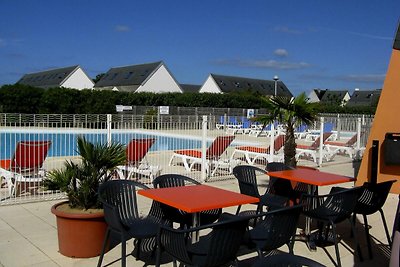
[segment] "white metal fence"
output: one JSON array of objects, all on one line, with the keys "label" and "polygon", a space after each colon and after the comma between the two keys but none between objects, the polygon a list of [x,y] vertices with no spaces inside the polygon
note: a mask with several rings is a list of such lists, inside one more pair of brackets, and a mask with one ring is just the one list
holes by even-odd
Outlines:
[{"label": "white metal fence", "polygon": [[[153,178],[159,174],[170,173],[184,174],[202,182],[233,178],[231,169],[238,164],[254,164],[265,165],[267,161],[283,159],[276,156],[277,151],[271,150],[267,153],[253,154],[240,154],[239,147],[247,146],[273,148],[276,135],[284,132],[284,128],[278,124],[272,126],[272,130],[261,127],[241,116],[234,117],[222,116],[201,116],[189,115],[183,116],[109,115],[58,115],[0,114],[0,174],[2,178],[0,192],[0,205],[55,199],[65,197],[59,192],[49,191],[41,186],[40,180],[48,172],[62,167],[66,160],[79,160],[76,150],[76,136],[82,135],[92,142],[117,142],[127,145],[127,154],[131,153],[131,157],[125,166],[121,166],[116,173],[115,178],[137,179],[150,186]],[[365,145],[372,119],[360,116],[327,116],[315,123],[314,127],[307,129],[308,134],[321,134],[324,125],[331,124],[335,139],[344,142],[357,133],[364,132],[356,145],[361,148]],[[12,167],[12,161],[19,157],[28,161],[35,161],[35,152],[26,160],[28,152],[19,151],[21,143],[37,142],[50,140],[51,144],[40,168],[33,173],[26,174]],[[318,165],[325,164],[320,153],[317,162],[305,157],[298,158],[302,164]],[[151,138],[154,142],[148,148],[138,141]],[[299,138],[299,144],[312,143],[313,139]],[[333,160],[352,160],[349,158],[339,157]],[[134,158],[138,153],[143,155]],[[233,136],[231,140],[225,136]],[[135,144],[130,142],[135,139]]]}]

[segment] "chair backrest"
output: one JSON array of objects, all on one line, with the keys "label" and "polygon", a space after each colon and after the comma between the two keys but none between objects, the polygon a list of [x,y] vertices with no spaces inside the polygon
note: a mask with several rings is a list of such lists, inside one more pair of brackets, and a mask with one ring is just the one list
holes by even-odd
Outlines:
[{"label": "chair backrest", "polygon": [[[218,222],[188,229],[174,229],[167,226],[161,226],[159,234],[159,240],[161,249],[165,251],[173,257],[182,263],[194,266],[206,266],[210,267],[217,266],[223,266],[235,260],[248,224],[249,219],[245,216],[236,216],[229,214],[222,214]],[[211,230],[207,236],[207,246],[201,248],[201,251],[197,251],[195,247],[187,244],[187,236],[201,230],[206,230],[210,229]]]},{"label": "chair backrest", "polygon": [[307,124],[302,124],[298,126],[295,131],[300,133],[305,132],[308,128]]},{"label": "chair backrest", "polygon": [[362,187],[363,189],[362,193],[359,197],[355,209],[354,213],[364,214],[368,215],[374,213],[383,207],[386,201],[388,195],[393,184],[397,180],[392,180],[379,183],[371,183],[365,182]]},{"label": "chair backrest", "polygon": [[349,189],[345,189],[338,187],[332,187],[332,188],[329,194],[316,196],[317,202],[316,206],[323,206],[325,210],[329,210],[329,214],[324,213],[322,216],[329,216],[334,223],[343,221],[344,219],[349,218],[354,211],[357,203],[357,200],[361,194],[363,187],[356,187]]},{"label": "chair backrest", "polygon": [[265,171],[257,167],[249,165],[239,165],[235,167],[234,166],[233,173],[235,177],[238,181],[240,192],[242,194],[243,194],[259,198],[260,196],[257,183],[257,174],[265,174]]},{"label": "chair backrest", "polygon": [[[320,136],[318,136],[310,146],[310,149],[315,150],[317,150],[319,148],[320,144]],[[323,138],[322,139],[324,143],[332,134],[332,132],[324,132],[323,134]]]},{"label": "chair backrest", "polygon": [[255,217],[260,219],[256,220],[256,224],[250,233],[250,238],[253,243],[255,243],[258,248],[263,251],[268,251],[276,249],[282,246],[282,245],[289,244],[296,232],[297,228],[298,221],[302,210],[302,205],[294,205],[296,206],[286,207],[282,208],[273,210],[268,212],[261,213],[255,216]]},{"label": "chair backrest", "polygon": [[283,134],[281,134],[277,136],[274,141],[274,151],[278,151],[284,146],[285,142],[285,135]]},{"label": "chair backrest", "polygon": [[157,177],[153,180],[153,184],[154,188],[160,188],[175,187],[184,186],[187,184],[193,184],[197,185],[201,183],[189,177],[183,175],[177,174],[164,174]]},{"label": "chair backrest", "polygon": [[206,152],[206,158],[210,159],[211,158],[219,158],[222,154],[232,142],[234,140],[235,136],[219,136],[215,138],[213,142],[208,148]]},{"label": "chair backrest", "polygon": [[251,127],[251,121],[245,117],[243,117],[242,120],[242,127],[245,129],[247,129]]},{"label": "chair backrest", "polygon": [[[346,146],[353,146],[357,141],[357,133],[355,134],[346,142]],[[363,136],[364,132],[363,130],[361,133],[360,131],[360,139]]]},{"label": "chair backrest", "polygon": [[149,138],[145,139],[132,139],[129,143],[126,148],[126,155],[128,164],[134,165],[140,162],[144,157],[147,153],[150,148],[154,143],[155,142],[155,138]]},{"label": "chair backrest", "polygon": [[105,215],[105,219],[107,223],[110,227],[120,231],[123,231],[125,227],[129,225],[129,221],[139,217],[137,202],[136,188],[147,189],[146,186],[138,182],[130,180],[111,180],[102,184],[99,188],[99,199],[103,206]]},{"label": "chair backrest", "polygon": [[229,124],[233,125],[237,125],[238,123],[238,121],[236,117],[234,116],[230,116],[229,119]]},{"label": "chair backrest", "polygon": [[21,141],[17,143],[16,150],[12,159],[10,169],[15,172],[26,171],[35,171],[42,167],[43,163],[47,156],[49,149],[51,145],[51,141]]},{"label": "chair backrest", "polygon": [[281,254],[277,254],[265,257],[261,259],[256,260],[252,267],[278,267],[297,266],[320,267],[325,267],[325,265],[319,263],[311,259],[301,256],[288,253],[279,253]]},{"label": "chair backrest", "polygon": [[325,122],[324,124],[323,131],[324,133],[328,132],[332,132],[334,124],[333,126],[333,123],[329,122]]},{"label": "chair backrest", "polygon": [[[270,176],[269,185],[269,192],[272,193],[282,196],[291,198],[289,197],[292,195],[293,189],[292,185],[290,180],[275,177],[268,174]],[[267,164],[266,168],[267,172],[280,171],[293,169],[294,168],[288,166],[283,163],[279,162],[271,162]]]}]

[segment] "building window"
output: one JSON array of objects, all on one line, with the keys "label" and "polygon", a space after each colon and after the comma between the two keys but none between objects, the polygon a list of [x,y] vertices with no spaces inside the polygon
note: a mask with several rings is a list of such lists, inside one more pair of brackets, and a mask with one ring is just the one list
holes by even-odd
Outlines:
[{"label": "building window", "polygon": [[111,80],[115,79],[118,74],[119,73],[115,73],[110,77],[110,81]]},{"label": "building window", "polygon": [[133,72],[128,72],[125,77],[125,79],[129,79],[133,74]]}]

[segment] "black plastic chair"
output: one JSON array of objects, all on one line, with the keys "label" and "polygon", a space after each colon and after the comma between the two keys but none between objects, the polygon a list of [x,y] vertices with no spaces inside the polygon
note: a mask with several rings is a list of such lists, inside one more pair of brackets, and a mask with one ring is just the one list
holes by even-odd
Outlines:
[{"label": "black plastic chair", "polygon": [[356,214],[362,214],[364,221],[364,225],[368,248],[369,256],[372,260],[373,256],[371,245],[367,216],[379,211],[380,213],[385,231],[389,246],[391,246],[391,240],[388,229],[384,214],[382,208],[386,201],[387,197],[394,182],[396,182],[395,180],[391,180],[375,184],[366,182],[362,185],[363,190],[362,193],[358,199],[354,211],[353,218],[353,222],[355,225]]},{"label": "black plastic chair", "polygon": [[[199,182],[189,177],[177,174],[164,174],[156,177],[153,181],[154,188],[158,188],[175,187],[184,186],[192,184],[193,185],[199,185]],[[192,225],[193,219],[192,214],[175,208],[164,204],[160,204],[162,210],[165,215],[170,221],[175,222],[180,224],[181,228],[187,227]],[[222,213],[222,209],[214,209],[200,212],[200,224],[209,224],[216,221]]]},{"label": "black plastic chair", "polygon": [[287,266],[296,267],[301,267],[305,266],[312,267],[325,267],[325,265],[319,263],[311,259],[301,256],[285,253],[280,253],[282,254],[277,254],[265,257],[254,262],[255,263],[251,266],[254,267],[289,267]]},{"label": "black plastic chair", "polygon": [[[303,195],[301,201],[304,206],[302,214],[318,221],[319,227],[319,235],[318,240],[322,240],[323,227],[326,223],[325,240],[328,239],[328,234],[331,225],[337,260],[337,265],[341,266],[336,230],[336,224],[343,222],[347,219],[351,226],[353,234],[354,232],[353,224],[351,221],[351,215],[354,211],[359,196],[360,196],[362,188],[361,187],[357,187],[349,189],[345,189],[337,187],[333,187],[328,195]],[[362,256],[357,238],[355,236],[356,247],[361,261],[362,261]]]},{"label": "black plastic chair", "polygon": [[246,240],[249,247],[253,247],[255,245],[259,258],[263,258],[263,252],[270,252],[286,244],[289,248],[289,252],[293,254],[294,239],[297,229],[298,220],[302,210],[302,205],[295,205],[297,206],[285,207],[256,215],[257,220],[255,226],[248,231]]},{"label": "black plastic chair", "polygon": [[270,176],[271,190],[274,194],[286,197],[290,199],[294,204],[298,204],[302,194],[307,193],[307,189],[308,185],[303,183],[298,183],[293,187],[291,181],[286,179],[275,177],[269,174],[269,172],[289,170],[295,169],[284,164],[280,162],[272,162],[268,163],[266,167],[267,173]]},{"label": "black plastic chair", "polygon": [[[176,260],[185,265],[204,267],[223,266],[229,263],[235,262],[237,253],[241,245],[248,223],[249,217],[237,216],[231,214],[223,213],[218,222],[188,229],[176,229],[166,226],[161,226],[158,238],[158,245],[156,266],[159,266],[160,253],[162,250],[174,258],[174,266],[176,266]],[[190,239],[186,237],[201,230],[211,230],[207,235],[200,237],[199,241],[192,244]]]},{"label": "black plastic chair", "polygon": [[[278,196],[271,194],[271,190],[269,184],[268,186],[263,194],[260,194],[258,186],[257,177],[261,175],[266,175],[265,171],[257,167],[250,165],[240,165],[233,168],[233,173],[238,181],[239,188],[241,194],[243,194],[259,198],[260,199],[259,203],[256,203],[257,207],[257,211],[255,212],[260,212],[264,206],[270,209],[280,208],[288,204],[288,199],[284,197]],[[239,214],[241,206],[238,206],[236,214]]]},{"label": "black plastic chair", "polygon": [[98,266],[101,266],[107,245],[109,241],[111,232],[119,235],[121,242],[121,265],[126,267],[126,241],[132,238],[135,238],[139,249],[138,248],[137,258],[140,259],[140,253],[141,241],[144,240],[153,238],[154,239],[157,235],[161,220],[160,216],[162,216],[157,206],[152,206],[152,215],[145,217],[141,217],[138,211],[136,189],[147,189],[146,186],[137,182],[129,180],[111,180],[113,181],[108,181],[101,185],[99,189],[99,198],[103,205],[105,217],[108,226],[104,240],[102,251],[98,261]]}]

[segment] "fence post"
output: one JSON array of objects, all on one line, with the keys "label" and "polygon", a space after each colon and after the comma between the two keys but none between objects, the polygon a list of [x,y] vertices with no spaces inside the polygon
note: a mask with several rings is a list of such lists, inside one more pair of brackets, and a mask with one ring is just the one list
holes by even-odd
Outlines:
[{"label": "fence post", "polygon": [[208,116],[204,115],[202,117],[202,134],[201,159],[202,162],[201,167],[201,181],[203,184],[206,180],[207,176],[206,156],[207,144],[207,117]]},{"label": "fence post", "polygon": [[341,127],[342,129],[340,114],[337,114],[337,130],[336,128],[337,132],[337,140],[340,140],[341,138]]},{"label": "fence post", "polygon": [[274,147],[275,131],[275,123],[274,121],[271,125],[270,143],[270,151],[269,162],[273,162],[274,160]]},{"label": "fence post", "polygon": [[323,143],[324,139],[323,141],[324,127],[324,117],[321,117],[320,124],[320,136],[319,153],[318,165],[319,167],[322,165],[323,147]]},{"label": "fence post", "polygon": [[107,114],[107,141],[108,145],[111,145],[112,140],[111,137],[111,128],[112,114]]},{"label": "fence post", "polygon": [[361,125],[362,123],[361,118],[357,118],[357,135],[356,148],[358,152],[360,150],[361,134]]}]

